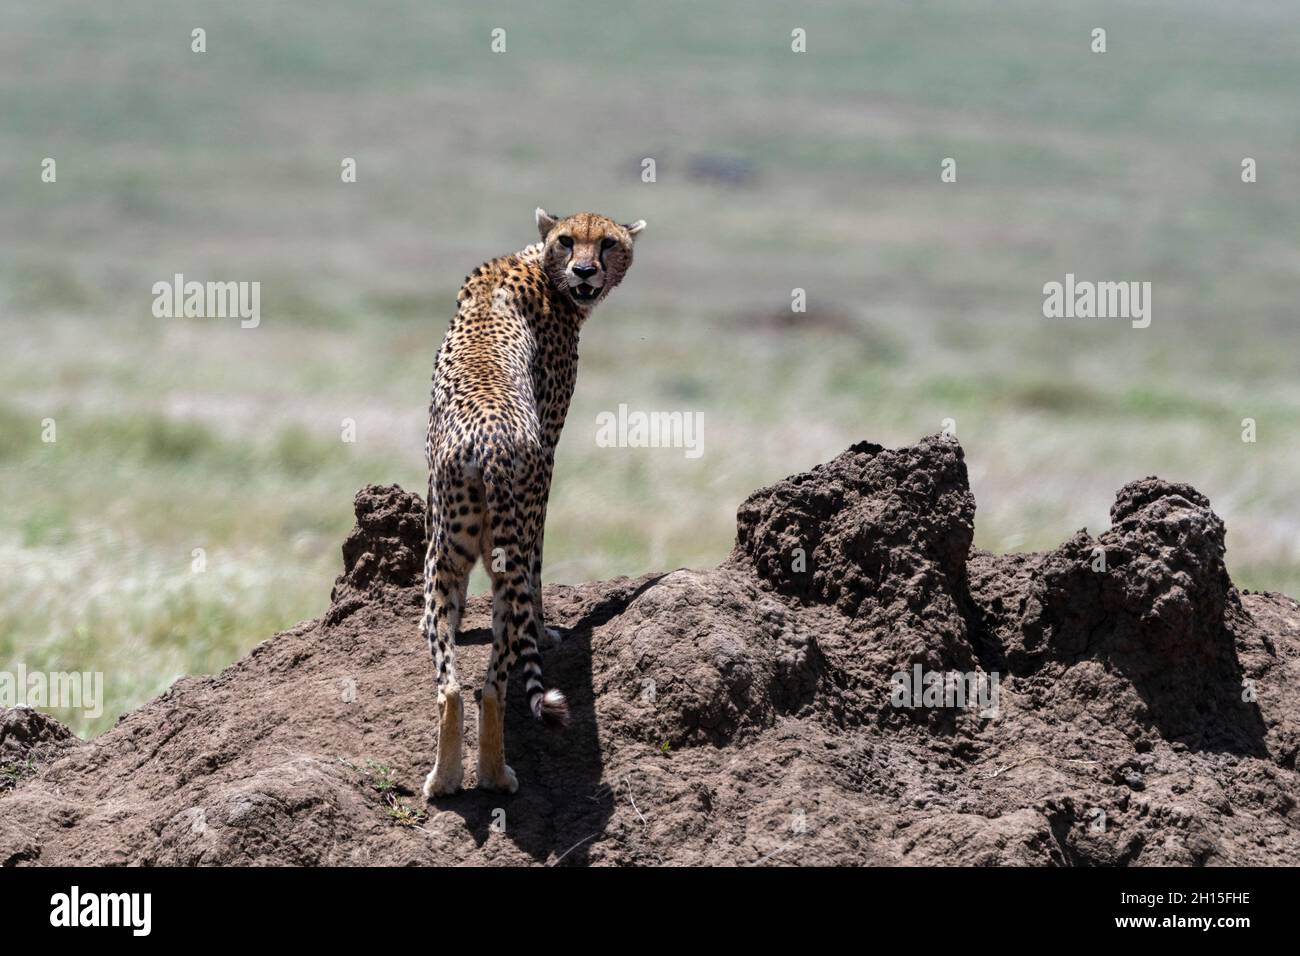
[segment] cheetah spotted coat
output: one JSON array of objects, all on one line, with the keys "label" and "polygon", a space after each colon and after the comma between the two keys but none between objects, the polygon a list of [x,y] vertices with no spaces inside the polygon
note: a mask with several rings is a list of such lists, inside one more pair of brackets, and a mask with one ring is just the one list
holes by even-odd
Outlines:
[{"label": "cheetah spotted coat", "polygon": [[435,361],[426,449],[429,471],[423,629],[437,673],[440,722],[437,762],[424,787],[427,797],[453,792],[461,786],[463,704],[455,664],[455,645],[471,569],[481,559],[492,581],[493,644],[479,704],[479,787],[515,791],[518,781],[504,762],[503,723],[507,677],[516,660],[522,667],[530,711],[538,718],[559,726],[567,721],[567,705],[560,691],[544,689],[540,646],[544,632],[541,598],[543,536],[555,451],[576,381],[579,331],[595,305],[621,280],[631,262],[633,239],[645,223],[624,226],[590,212],[558,220],[539,209],[536,216],[542,241],[476,268],[458,293],[458,307]]}]

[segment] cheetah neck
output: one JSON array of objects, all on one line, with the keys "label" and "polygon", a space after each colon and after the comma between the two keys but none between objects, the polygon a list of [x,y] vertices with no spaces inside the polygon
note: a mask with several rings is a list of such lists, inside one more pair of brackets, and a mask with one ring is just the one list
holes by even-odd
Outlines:
[{"label": "cheetah neck", "polygon": [[[582,306],[572,300],[563,289],[558,288],[548,280],[548,284],[553,304],[558,305],[557,312],[571,323],[575,333],[580,329],[590,315],[595,305]],[[541,264],[544,243],[536,242],[525,247],[514,255],[523,263]]]}]

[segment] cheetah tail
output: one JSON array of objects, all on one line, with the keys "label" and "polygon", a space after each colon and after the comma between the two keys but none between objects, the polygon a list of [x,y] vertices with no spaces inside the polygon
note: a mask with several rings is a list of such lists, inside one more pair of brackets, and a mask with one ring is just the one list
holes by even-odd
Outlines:
[{"label": "cheetah tail", "polygon": [[483,481],[490,520],[498,527],[499,534],[494,539],[494,545],[500,548],[506,560],[506,570],[518,575],[508,596],[510,616],[515,623],[521,647],[518,657],[523,666],[529,706],[534,717],[550,728],[562,728],[569,723],[569,708],[563,693],[556,689],[544,689],[539,647],[541,638],[541,623],[534,612],[534,597],[527,573],[528,564],[519,546],[520,537],[517,516],[521,513],[513,490],[510,469],[501,467],[495,459],[488,459],[483,466]]},{"label": "cheetah tail", "polygon": [[552,729],[561,729],[568,726],[570,718],[568,703],[562,692],[557,689],[551,689],[544,692],[537,692],[530,702],[534,717],[542,721],[545,726]]},{"label": "cheetah tail", "polygon": [[536,638],[536,619],[531,614],[531,597],[527,597],[526,613],[527,619],[524,641],[526,649],[523,658],[529,706],[533,716],[550,729],[562,729],[569,724],[569,707],[564,694],[558,689],[544,689]]}]

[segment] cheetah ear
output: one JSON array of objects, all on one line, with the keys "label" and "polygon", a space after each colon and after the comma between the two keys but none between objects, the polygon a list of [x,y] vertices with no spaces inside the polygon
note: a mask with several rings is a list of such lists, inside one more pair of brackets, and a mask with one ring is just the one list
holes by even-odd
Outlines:
[{"label": "cheetah ear", "polygon": [[641,219],[627,225],[623,226],[634,239],[647,225],[645,220]]},{"label": "cheetah ear", "polygon": [[550,215],[542,207],[537,207],[535,211],[535,216],[540,235],[543,241],[559,220],[555,217]]}]

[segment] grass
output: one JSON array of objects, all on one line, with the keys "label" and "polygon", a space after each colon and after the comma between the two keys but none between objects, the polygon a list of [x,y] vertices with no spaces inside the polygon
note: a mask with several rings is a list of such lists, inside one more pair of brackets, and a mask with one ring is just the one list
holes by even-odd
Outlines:
[{"label": "grass", "polygon": [[14,789],[22,780],[35,772],[35,763],[29,758],[22,761],[0,761],[0,796]]},{"label": "grass", "polygon": [[360,778],[372,789],[383,796],[387,796],[399,789],[399,784],[394,775],[394,770],[390,767],[372,759],[366,759],[363,764],[359,765],[340,757],[338,760],[339,764]]},{"label": "grass", "polygon": [[401,827],[420,827],[427,818],[427,812],[417,806],[413,806],[401,795],[402,789],[392,768],[372,759],[367,759],[363,764],[359,765],[340,757],[337,763],[362,780],[370,788],[380,795],[383,801],[387,818],[394,824]]},{"label": "grass", "polygon": [[387,802],[387,815],[397,826],[406,827],[419,827],[427,818],[427,812],[422,809],[410,805],[405,799],[389,795]]},{"label": "grass", "polygon": [[[114,3],[112,11],[64,0],[19,0],[0,39],[0,217],[0,382],[0,669],[103,671],[105,714],[55,712],[81,734],[94,734],[183,674],[215,671],[276,630],[323,612],[357,487],[371,481],[423,488],[422,448],[431,362],[462,276],[480,261],[531,241],[531,210],[591,207],[650,222],[630,277],[584,331],[580,382],[560,448],[546,540],[548,580],[575,581],[720,561],[732,543],[735,507],[752,489],[818,463],[863,437],[897,446],[956,421],[978,503],[977,544],[997,551],[1050,548],[1080,527],[1102,530],[1116,489],[1148,473],[1195,484],[1229,526],[1228,566],[1238,585],[1300,593],[1300,519],[1293,498],[1300,273],[1300,129],[1294,123],[1300,64],[1286,43],[1300,21],[1292,5],[1261,1],[1225,11],[1211,2],[1128,4],[917,2],[873,7],[837,0],[796,12],[779,3],[638,5],[571,30],[579,4],[439,7],[387,0],[366,7],[324,0],[305,18],[290,4]],[[1044,320],[1041,287],[1064,276],[1153,282],[1153,326]],[[174,275],[262,282],[263,323],[152,317],[150,286]],[[618,407],[703,413],[705,454],[596,446],[596,416]],[[697,156],[734,157],[754,170],[754,184],[730,188],[686,175]],[[1109,53],[1086,51],[1095,25],[1108,28]],[[809,53],[788,53],[792,27],[808,30]],[[209,53],[188,52],[194,25],[208,29]],[[508,30],[507,54],[486,48],[494,26]],[[341,157],[357,158],[358,183],[340,182]],[[1240,159],[1257,158],[1259,182],[1240,182]],[[39,181],[42,157],[58,159],[58,183]],[[938,181],[943,157],[957,159],[957,183]],[[809,312],[790,313],[793,288],[806,289]],[[658,160],[658,182],[640,181],[645,156]],[[1258,442],[1240,441],[1245,417],[1257,420]]]}]

